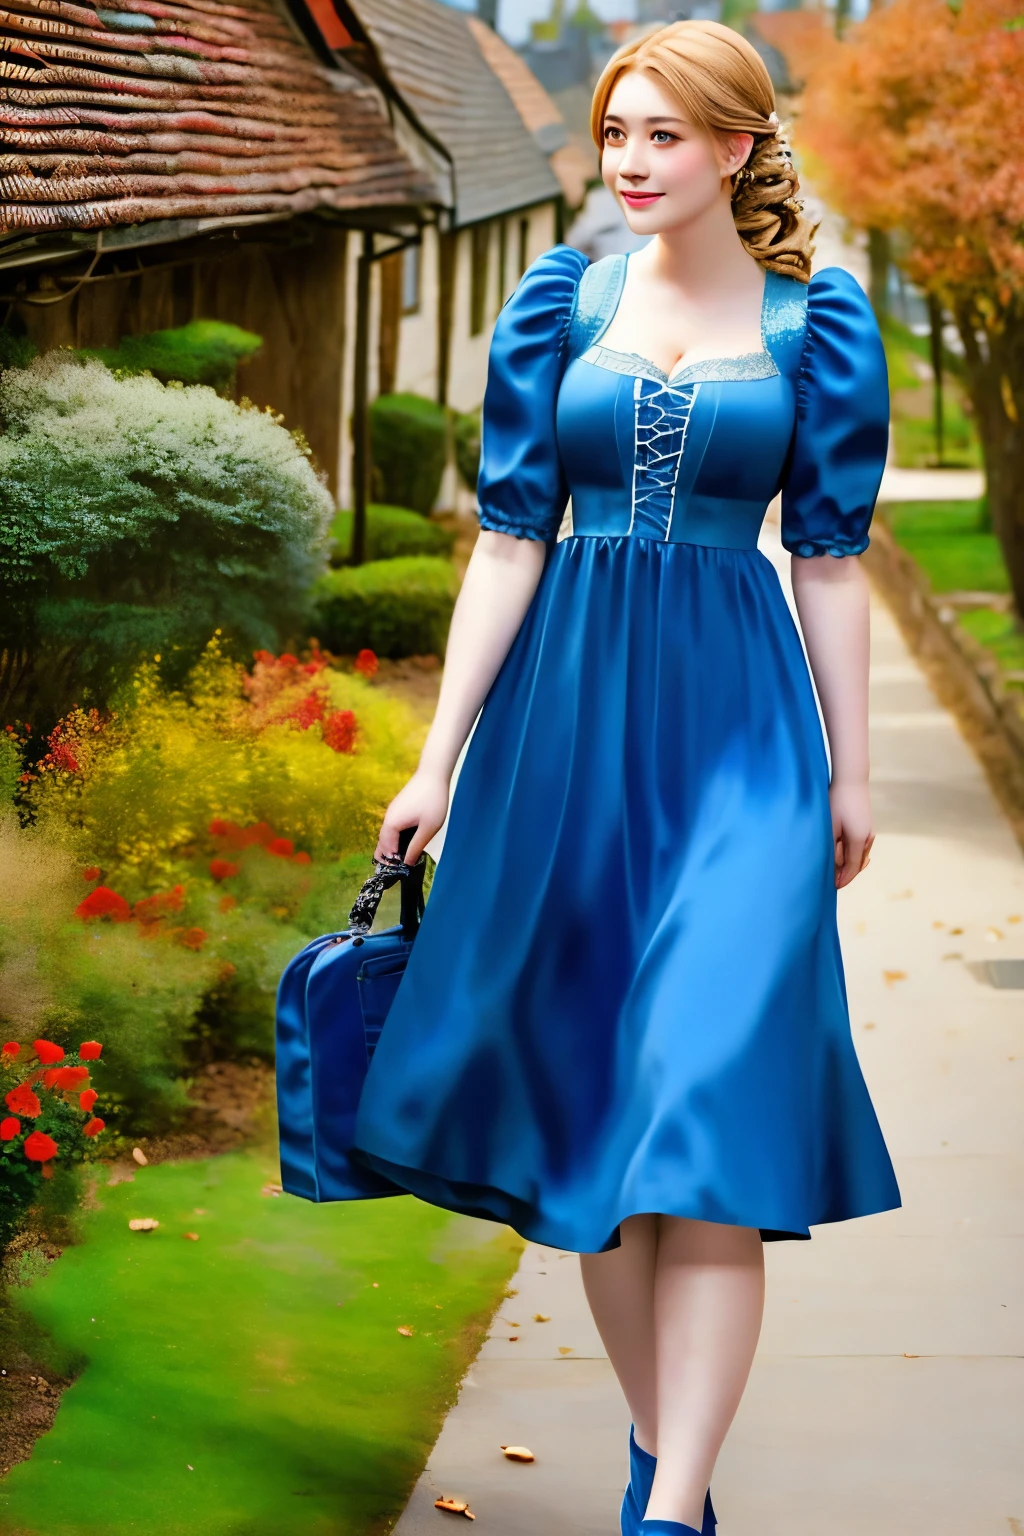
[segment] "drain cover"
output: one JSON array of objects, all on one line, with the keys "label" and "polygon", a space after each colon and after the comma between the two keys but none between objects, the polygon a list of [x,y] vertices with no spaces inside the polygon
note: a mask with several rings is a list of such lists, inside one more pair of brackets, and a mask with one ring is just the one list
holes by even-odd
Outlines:
[{"label": "drain cover", "polygon": [[969,963],[968,967],[978,981],[1000,989],[1011,989],[1024,990],[1024,959],[994,959]]}]

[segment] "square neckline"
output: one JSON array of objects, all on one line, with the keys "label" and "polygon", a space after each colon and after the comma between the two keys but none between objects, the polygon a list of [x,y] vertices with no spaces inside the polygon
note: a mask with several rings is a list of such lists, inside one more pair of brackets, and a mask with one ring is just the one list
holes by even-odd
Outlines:
[{"label": "square neckline", "polygon": [[[770,273],[765,269],[759,320],[761,346],[759,350],[735,354],[722,354],[689,362],[681,358],[670,372],[666,372],[645,355],[604,346],[602,339],[613,322],[620,306],[628,273],[628,261],[635,251],[620,254],[621,274],[614,306],[580,360],[585,360],[591,351],[604,353],[613,357],[640,364],[668,388],[683,382],[682,376],[691,370],[709,369],[722,364],[745,364],[748,372],[737,371],[739,378],[761,378],[777,374],[778,370],[774,360],[766,345],[765,324],[769,299]],[[770,364],[770,372],[766,374],[764,364]]]}]

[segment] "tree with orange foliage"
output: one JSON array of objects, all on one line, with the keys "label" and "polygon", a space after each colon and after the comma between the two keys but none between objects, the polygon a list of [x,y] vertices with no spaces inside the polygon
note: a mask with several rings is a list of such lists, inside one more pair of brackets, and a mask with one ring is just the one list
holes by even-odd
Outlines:
[{"label": "tree with orange foliage", "polygon": [[1005,554],[1018,612],[1024,615],[1024,18],[1020,0],[966,0],[955,8],[942,0],[894,0],[847,34],[846,41],[821,49],[806,90],[800,124],[801,137],[820,162],[822,193],[857,225],[902,232],[909,246],[905,264],[910,276],[952,314],[964,346],[966,381],[975,411],[985,458],[990,513]]}]

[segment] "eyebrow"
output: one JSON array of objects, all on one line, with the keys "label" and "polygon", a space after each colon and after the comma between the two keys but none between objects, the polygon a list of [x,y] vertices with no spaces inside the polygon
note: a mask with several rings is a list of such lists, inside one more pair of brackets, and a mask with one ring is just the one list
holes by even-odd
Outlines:
[{"label": "eyebrow", "polygon": [[[676,123],[685,124],[686,120],[680,117],[666,116],[654,116],[643,119],[646,124],[669,123]],[[605,121],[610,121],[621,122],[624,120],[616,114],[612,113],[605,113]]]}]

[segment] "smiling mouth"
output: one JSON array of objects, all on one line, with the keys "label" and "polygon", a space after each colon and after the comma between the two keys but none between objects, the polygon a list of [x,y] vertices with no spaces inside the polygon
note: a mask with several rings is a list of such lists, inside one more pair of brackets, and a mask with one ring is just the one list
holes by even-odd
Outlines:
[{"label": "smiling mouth", "polygon": [[631,206],[639,208],[652,205],[662,197],[662,193],[646,193],[631,191],[623,191],[620,196]]}]

